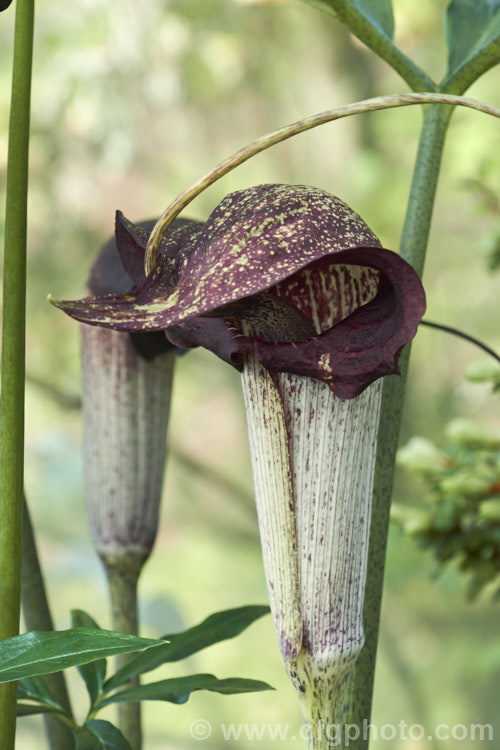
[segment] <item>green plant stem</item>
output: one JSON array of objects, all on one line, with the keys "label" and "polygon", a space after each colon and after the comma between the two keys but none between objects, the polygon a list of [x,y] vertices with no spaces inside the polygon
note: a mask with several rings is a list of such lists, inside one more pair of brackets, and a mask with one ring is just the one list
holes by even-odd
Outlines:
[{"label": "green plant stem", "polygon": [[[403,406],[407,368],[410,351],[409,345],[403,353],[400,361],[401,377],[389,376],[384,379],[375,472],[371,526],[364,611],[365,645],[354,667],[344,718],[345,724],[356,724],[361,730],[361,738],[351,745],[358,750],[366,750],[370,741],[363,738],[363,721],[370,722],[375,667],[389,520],[395,465],[395,458],[399,436]],[[448,124],[453,110],[438,106],[429,107],[425,113],[406,217],[401,241],[400,254],[422,275],[442,154]]]},{"label": "green plant stem", "polygon": [[[115,631],[134,635],[138,635],[138,580],[145,561],[144,555],[134,555],[130,553],[119,556],[101,555],[105,568],[110,595],[112,610],[112,626]],[[134,750],[141,750],[142,743],[141,720],[141,702],[118,704],[118,726]],[[124,666],[134,655],[130,654],[116,656],[116,664],[117,670]],[[131,687],[139,684],[138,678],[126,686]]]},{"label": "green plant stem", "polygon": [[[418,104],[443,104],[468,107],[500,118],[500,110],[496,108],[469,98],[432,93],[413,93],[378,97],[358,102],[312,116],[286,126],[258,138],[229,157],[200,178],[178,196],[164,211],[153,229],[148,241],[145,260],[145,269],[148,274],[154,267],[159,256],[161,242],[169,226],[187,205],[209,186],[244,162],[274,145],[315,127],[349,116],[381,110]],[[424,153],[427,148],[427,143],[422,143],[422,159],[426,158]],[[49,301],[58,302],[52,299],[49,294]]]},{"label": "green plant stem", "polygon": [[[22,575],[21,598],[24,618],[28,631],[49,631],[54,630],[43,578],[40,566],[28,505],[24,498],[23,509],[22,562]],[[67,750],[73,746],[73,735],[70,729],[65,725],[54,715],[46,714],[44,718],[46,730],[51,750]],[[70,717],[72,714],[64,674],[60,672],[44,676],[53,697]]]},{"label": "green plant stem", "polygon": [[421,277],[423,271],[440,168],[443,149],[448,126],[454,108],[434,105],[427,108],[425,112],[406,216],[400,246],[400,255],[412,265]]},{"label": "green plant stem", "polygon": [[[18,0],[16,6],[13,71],[9,133],[3,293],[2,358],[0,432],[0,640],[19,633],[21,566],[24,442],[25,317],[28,161],[31,77],[34,15],[34,0]],[[15,740],[15,720],[16,683],[8,683],[0,687],[0,747],[4,750],[12,750]]]},{"label": "green plant stem", "polygon": [[489,43],[482,47],[479,52],[472,53],[469,57],[464,60],[457,70],[450,74],[447,74],[443,80],[439,85],[438,89],[446,93],[458,94],[462,94],[482,75],[500,62],[500,37],[496,36],[491,38]]}]

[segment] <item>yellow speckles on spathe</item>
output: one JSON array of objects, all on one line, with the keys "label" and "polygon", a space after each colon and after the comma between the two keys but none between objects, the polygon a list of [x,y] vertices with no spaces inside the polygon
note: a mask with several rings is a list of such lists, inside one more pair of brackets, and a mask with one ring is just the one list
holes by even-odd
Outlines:
[{"label": "yellow speckles on spathe", "polygon": [[[176,306],[179,300],[180,295],[180,291],[177,287],[172,294],[167,297],[161,297],[151,301],[151,300],[142,304],[134,302],[133,307],[135,311],[140,312],[144,311],[145,315],[152,314],[151,315],[164,313]],[[132,301],[136,298],[132,297]]]},{"label": "yellow speckles on spathe", "polygon": [[333,369],[330,363],[331,359],[331,355],[329,353],[325,353],[320,356],[319,363],[322,370],[326,373],[331,374],[333,373]]},{"label": "yellow speckles on spathe", "polygon": [[247,231],[248,238],[260,235],[265,231],[266,227],[279,221],[279,217],[277,217],[272,215],[264,218],[259,225],[250,225]]},{"label": "yellow speckles on spathe", "polygon": [[[317,331],[325,330],[317,318],[323,319],[329,311],[333,323],[358,300],[354,291],[355,274],[340,279],[340,270],[333,257],[336,252],[359,246],[379,246],[379,242],[359,216],[340,200],[318,189],[300,185],[259,185],[227,196],[214,211],[196,237],[185,244],[173,242],[164,248],[162,259],[145,285],[135,293],[123,295],[117,300],[87,300],[82,315],[88,320],[130,323],[137,329],[145,322],[167,327],[192,316],[201,315],[242,298],[288,283],[288,294],[294,297],[303,293],[307,299],[307,310]],[[335,274],[326,273],[320,284],[312,285],[307,266],[323,258],[328,266],[325,256],[332,256],[332,265],[338,269]],[[370,274],[357,283],[366,298],[374,284]],[[321,310],[315,301],[319,290],[322,294]],[[67,310],[83,311],[83,305],[72,307],[68,303]],[[298,281],[292,277],[304,270]]]}]

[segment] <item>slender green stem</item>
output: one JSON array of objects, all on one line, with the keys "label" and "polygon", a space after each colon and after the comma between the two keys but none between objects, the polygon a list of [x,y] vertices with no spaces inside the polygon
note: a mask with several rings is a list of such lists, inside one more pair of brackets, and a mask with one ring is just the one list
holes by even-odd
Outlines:
[{"label": "slender green stem", "polygon": [[[366,750],[369,740],[363,738],[363,721],[370,722],[371,709],[386,550],[396,454],[400,428],[410,347],[406,347],[400,361],[402,377],[390,376],[384,379],[374,484],[373,502],[364,609],[365,645],[355,665],[345,712],[345,723],[358,725],[361,729],[361,738],[352,746],[359,750]],[[453,109],[435,106],[426,109],[401,243],[400,254],[421,274],[423,270],[435,196],[447,126]]]},{"label": "slender green stem", "polygon": [[[22,547],[22,580],[21,597],[24,617],[28,631],[49,631],[54,630],[43,578],[39,562],[34,534],[27,503],[24,499]],[[46,730],[51,750],[67,750],[73,746],[73,735],[68,726],[61,722],[57,715],[46,714],[44,718]],[[44,676],[53,697],[71,718],[72,714],[64,674],[60,672]]]},{"label": "slender green stem", "polygon": [[[158,220],[150,236],[146,252],[145,264],[146,272],[150,272],[156,264],[162,239],[170,224],[191,201],[212,184],[235,168],[254,156],[276,144],[315,127],[346,117],[369,112],[417,104],[450,104],[448,119],[451,114],[453,106],[465,106],[500,118],[500,109],[490,106],[469,98],[430,93],[418,93],[377,97],[324,112],[302,120],[260,137],[226,159],[195,182],[175,199],[167,208]],[[425,150],[428,145],[424,143],[421,147]]]},{"label": "slender green stem", "polygon": [[[13,72],[9,134],[3,295],[2,360],[0,432],[0,639],[16,635],[19,631],[23,481],[24,435],[25,318],[27,204],[29,130],[34,11],[34,0],[18,0],[16,7]],[[4,750],[12,750],[15,740],[15,715],[16,683],[9,683],[0,687],[0,747]]]},{"label": "slender green stem", "polygon": [[[144,555],[134,556],[130,553],[122,556],[101,555],[105,568],[111,600],[113,629],[119,632],[138,635],[138,600],[137,596],[139,576],[145,561]],[[141,720],[141,705],[139,701],[135,703],[118,703],[118,726],[134,750],[141,750],[142,743]],[[120,670],[134,655],[134,653],[116,656],[116,667]],[[138,678],[127,685],[132,686],[138,684]]]}]

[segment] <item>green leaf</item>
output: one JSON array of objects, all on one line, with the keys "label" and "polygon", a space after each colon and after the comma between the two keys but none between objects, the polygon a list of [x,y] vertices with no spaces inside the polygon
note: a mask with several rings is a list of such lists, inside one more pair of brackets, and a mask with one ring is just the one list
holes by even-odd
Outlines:
[{"label": "green leaf", "polygon": [[185,677],[169,679],[121,691],[99,702],[98,707],[120,702],[135,702],[145,700],[162,700],[177,704],[182,704],[186,702],[193,691],[204,690],[225,694],[234,694],[270,690],[274,689],[266,683],[256,680],[233,678],[220,680],[210,674],[197,674]]},{"label": "green leaf", "polygon": [[394,21],[392,7],[392,0],[305,0],[308,4],[334,16],[347,25],[346,19],[349,19],[349,9],[361,15],[365,21],[375,28],[392,41],[394,32]]},{"label": "green leaf", "polygon": [[253,605],[223,611],[212,614],[201,623],[183,632],[169,635],[164,638],[169,643],[162,644],[140,654],[132,659],[105,683],[104,690],[107,692],[129,681],[134,677],[156,668],[161,664],[181,660],[211,645],[234,637],[238,635],[257,619],[270,612],[269,606]]},{"label": "green leaf", "polygon": [[462,94],[481,75],[489,69],[500,62],[500,0],[452,0],[446,12],[446,35],[448,47],[448,72],[440,87],[443,92]]},{"label": "green leaf", "polygon": [[31,677],[29,678],[24,678],[19,681],[17,688],[18,699],[35,700],[45,705],[61,711],[64,709],[55,701],[50,691],[48,686],[42,677]]},{"label": "green leaf", "polygon": [[107,721],[101,720],[88,720],[83,727],[79,727],[73,730],[76,745],[75,750],[132,750],[131,746],[119,729]]},{"label": "green leaf", "polygon": [[[98,659],[98,660],[77,666],[78,670],[86,685],[88,691],[92,706],[100,695],[105,678],[106,672],[106,659]],[[99,626],[88,614],[81,610],[72,610],[71,615],[73,628],[81,627],[98,629],[100,630]]]},{"label": "green leaf", "polygon": [[55,713],[58,711],[56,709],[46,705],[38,704],[26,704],[17,702],[16,707],[16,714],[18,717],[41,714],[46,714]]},{"label": "green leaf", "polygon": [[394,33],[394,20],[392,6],[392,0],[351,0],[350,4],[359,10],[366,19],[382,33],[392,40]]},{"label": "green leaf", "polygon": [[147,639],[105,630],[96,630],[85,628],[77,628],[55,632],[31,632],[0,641],[0,683],[38,675],[53,673],[69,667],[91,662],[104,656],[137,651],[158,644],[158,640]]},{"label": "green leaf", "polygon": [[500,0],[452,0],[446,11],[446,35],[449,53],[448,62],[449,73],[452,73],[470,58],[477,54],[496,38],[500,35]]}]

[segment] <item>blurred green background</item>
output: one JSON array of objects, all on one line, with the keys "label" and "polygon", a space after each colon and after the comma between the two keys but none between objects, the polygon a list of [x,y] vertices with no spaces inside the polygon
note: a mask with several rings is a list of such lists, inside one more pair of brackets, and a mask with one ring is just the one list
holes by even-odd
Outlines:
[{"label": "blurred green background", "polygon": [[[100,245],[112,232],[116,207],[134,221],[158,215],[178,192],[232,152],[259,135],[310,114],[370,96],[408,91],[398,77],[330,18],[295,0],[83,0],[76,4],[45,0],[38,8],[33,80],[28,294],[26,484],[57,627],[69,627],[69,609],[84,608],[106,628],[110,625],[104,576],[89,541],[83,501],[80,412],[59,401],[46,385],[71,396],[80,395],[78,325],[46,303],[47,292],[65,298],[80,296],[88,269]],[[143,574],[141,600],[144,634],[158,635],[197,623],[213,610],[267,601],[254,508],[245,421],[238,374],[204,351],[196,350],[178,362],[169,440],[171,445],[160,528],[154,553]],[[435,724],[495,723],[498,736],[499,670],[498,612],[486,591],[473,606],[464,602],[465,583],[453,566],[434,581],[431,554],[419,551],[396,527],[390,537],[373,721],[376,725],[418,722],[431,732]],[[425,274],[429,319],[461,328],[500,349],[498,321],[499,276],[489,269],[489,256],[499,241],[500,146],[497,121],[469,110],[454,115],[446,147]],[[341,197],[362,215],[386,247],[398,249],[422,114],[416,107],[346,119],[297,137],[250,161],[209,189],[185,213],[203,219],[229,191],[263,182],[288,182],[315,185]],[[145,705],[145,750],[265,746],[264,742],[223,742],[215,725],[234,722],[300,724],[296,700],[282,668],[271,620],[268,616],[237,639],[153,674],[153,679],[197,671],[267,680],[277,692],[226,697],[196,693],[185,706]],[[463,368],[483,356],[469,344],[433,330],[421,329],[415,341],[402,440],[416,434],[442,441],[447,420],[466,415],[487,426],[498,424],[498,405],[488,387],[464,382]],[[445,73],[444,0],[394,1],[397,43],[437,80]],[[14,6],[0,17],[0,181],[4,191]],[[44,750],[39,719],[20,720],[17,748]],[[489,71],[468,94],[499,106],[498,70]],[[398,503],[418,503],[422,486],[399,474],[395,494]],[[213,736],[202,744],[190,737],[189,726],[198,717],[214,723]],[[378,739],[372,748],[432,748],[437,743]],[[86,695],[74,670],[70,683],[78,715],[85,716]],[[191,461],[213,469],[219,477],[204,477]],[[469,739],[462,747],[480,747]]]}]

